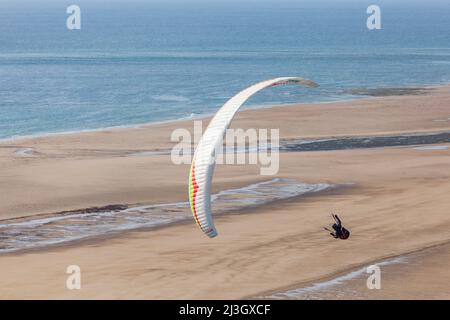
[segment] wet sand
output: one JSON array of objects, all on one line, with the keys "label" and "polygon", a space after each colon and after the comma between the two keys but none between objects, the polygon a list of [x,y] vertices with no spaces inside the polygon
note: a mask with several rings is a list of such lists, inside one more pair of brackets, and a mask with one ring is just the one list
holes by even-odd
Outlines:
[{"label": "wet sand", "polygon": [[[379,261],[329,277],[305,284],[299,284],[289,290],[283,290],[279,292],[265,293],[252,298],[263,299],[308,300],[320,299],[333,300],[349,300],[404,299],[411,300],[418,299],[422,300],[445,299],[450,299],[450,275],[448,271],[450,256],[450,244],[448,242],[413,252]],[[374,287],[374,281],[368,278],[374,274],[373,266],[379,267],[380,277],[379,288]]]},{"label": "wet sand", "polygon": [[[211,240],[201,234],[194,222],[178,224],[165,228],[125,232],[117,235],[22,253],[8,253],[0,256],[0,298],[147,298],[195,298],[230,299],[252,297],[264,292],[271,292],[343,273],[356,267],[448,241],[450,237],[450,205],[448,198],[450,187],[450,156],[449,143],[440,143],[433,149],[417,150],[417,146],[306,152],[288,152],[280,154],[280,172],[276,177],[307,183],[351,184],[350,188],[341,188],[316,195],[285,200],[245,210],[236,214],[217,217],[218,238]],[[189,166],[172,164],[168,155],[129,156],[134,153],[167,149],[175,144],[169,140],[172,130],[179,127],[193,129],[191,120],[135,128],[52,136],[5,142],[0,144],[0,216],[4,219],[117,204],[131,206],[145,204],[187,201],[186,184]],[[238,115],[233,127],[280,128],[281,138],[285,140],[449,132],[450,128],[450,87],[441,87],[423,95],[386,97],[325,104],[314,104],[245,111]],[[259,175],[259,167],[254,165],[226,166],[218,166],[214,181],[214,192],[241,187],[268,179]],[[425,263],[419,267],[420,273],[405,273],[412,285],[427,292],[427,286],[436,276],[434,267],[448,264],[447,256],[438,254],[433,263]],[[339,212],[352,232],[351,238],[344,242],[329,238],[322,228],[330,222],[329,212]],[[67,265],[80,265],[82,272],[82,290],[68,291],[65,286]],[[392,280],[387,276],[386,287],[392,282],[393,297],[417,298],[396,285],[401,281],[392,274]],[[427,297],[447,297],[445,286],[433,289]],[[448,279],[449,269],[444,267],[438,270],[440,279]],[[27,150],[25,156],[16,154],[16,150]]]},{"label": "wet sand", "polygon": [[[9,219],[0,221],[0,254],[44,249],[54,245],[70,244],[71,242],[116,235],[125,231],[146,229],[147,231],[183,222],[191,222],[192,218],[189,202],[163,203],[137,206],[111,205],[103,207],[96,207],[79,210]],[[236,214],[284,200],[315,195],[337,188],[348,187],[323,183],[317,184],[310,184],[298,182],[292,179],[285,179],[276,178],[235,189],[227,189],[212,195],[211,198],[214,209],[215,215]]]}]

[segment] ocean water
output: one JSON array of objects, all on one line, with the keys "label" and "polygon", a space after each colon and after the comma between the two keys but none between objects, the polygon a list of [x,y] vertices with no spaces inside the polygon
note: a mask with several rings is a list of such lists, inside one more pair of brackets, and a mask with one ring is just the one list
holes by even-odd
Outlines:
[{"label": "ocean water", "polygon": [[[47,1],[31,2],[7,0],[0,2],[0,139],[22,136],[122,126],[177,119],[213,113],[233,94],[252,83],[272,77],[298,75],[313,79],[322,86],[317,89],[291,87],[271,88],[250,99],[248,106],[317,101],[322,102],[353,98],[352,89],[442,84],[450,81],[450,2],[419,1],[415,2],[379,1],[382,12],[382,30],[369,31],[366,27],[368,1],[357,1],[322,3],[318,1],[208,1],[146,1]],[[66,7],[74,2],[81,7],[82,30],[69,31],[66,27]]]}]

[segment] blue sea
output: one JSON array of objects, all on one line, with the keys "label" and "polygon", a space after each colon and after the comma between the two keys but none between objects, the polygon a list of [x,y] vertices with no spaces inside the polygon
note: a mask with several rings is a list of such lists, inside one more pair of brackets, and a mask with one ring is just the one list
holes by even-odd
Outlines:
[{"label": "blue sea", "polygon": [[[252,98],[246,105],[255,106],[300,102],[322,102],[355,98],[349,92],[356,88],[405,87],[450,83],[450,1],[374,1],[381,6],[382,30],[368,30],[366,26],[367,8],[373,1],[247,1],[103,1],[97,0],[63,1],[36,1],[9,0],[0,2],[0,139],[23,136],[124,126],[178,119],[213,113],[233,94],[254,82],[278,76],[301,76],[315,80],[321,85],[317,90],[289,86],[269,89]],[[81,7],[81,30],[66,30],[66,7],[75,3]]]}]

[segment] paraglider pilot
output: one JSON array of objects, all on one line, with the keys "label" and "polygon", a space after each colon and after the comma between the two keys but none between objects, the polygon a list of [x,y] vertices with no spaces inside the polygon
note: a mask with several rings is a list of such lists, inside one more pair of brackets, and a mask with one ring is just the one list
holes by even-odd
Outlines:
[{"label": "paraglider pilot", "polygon": [[333,219],[334,217],[335,223],[332,225],[333,231],[327,228],[323,228],[328,231],[329,231],[331,236],[332,236],[336,239],[340,239],[344,240],[349,238],[350,234],[350,233],[347,229],[342,226],[342,223],[340,219],[337,214],[332,214]]}]

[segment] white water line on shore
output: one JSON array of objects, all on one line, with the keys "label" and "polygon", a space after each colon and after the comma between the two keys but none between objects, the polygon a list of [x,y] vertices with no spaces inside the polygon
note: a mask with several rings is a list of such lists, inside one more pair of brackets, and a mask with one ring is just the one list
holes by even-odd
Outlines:
[{"label": "white water line on shore", "polygon": [[[319,282],[314,283],[308,286],[296,289],[289,290],[284,292],[275,293],[271,295],[265,296],[259,298],[268,299],[301,299],[306,297],[312,293],[317,293],[323,291],[327,291],[331,290],[335,286],[341,285],[346,282],[366,274],[367,267],[370,265],[367,265],[356,270],[334,278],[325,281]],[[384,260],[384,261],[372,264],[380,267],[390,265],[403,263],[407,263],[408,259],[403,256]]]}]

